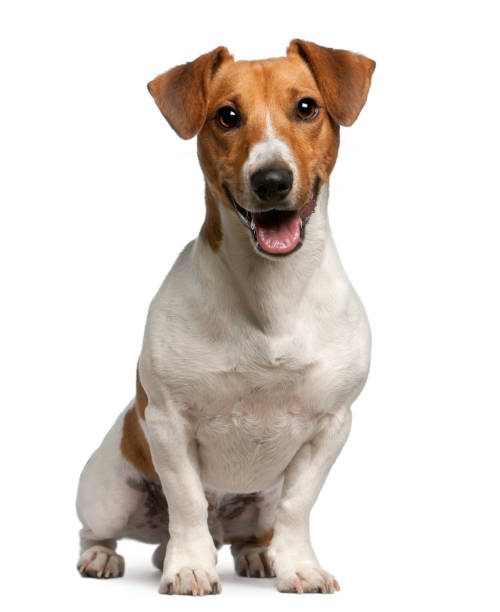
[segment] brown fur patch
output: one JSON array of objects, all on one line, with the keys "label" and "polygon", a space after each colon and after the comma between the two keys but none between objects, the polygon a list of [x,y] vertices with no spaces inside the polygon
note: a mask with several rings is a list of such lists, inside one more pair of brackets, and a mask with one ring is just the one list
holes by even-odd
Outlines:
[{"label": "brown fur patch", "polygon": [[199,57],[195,60],[173,68],[157,77],[148,84],[148,88],[161,112],[178,135],[184,139],[190,139],[198,133],[206,119],[207,105],[207,91],[210,80],[222,62],[232,59],[227,49],[221,46]]},{"label": "brown fur patch", "polygon": [[134,406],[137,412],[139,417],[143,419],[145,418],[145,410],[148,403],[148,399],[140,380],[138,367],[137,366],[136,375],[136,397]]},{"label": "brown fur patch", "polygon": [[150,449],[139,419],[144,419],[145,411],[148,402],[146,394],[140,381],[138,370],[137,369],[136,388],[136,399],[133,407],[127,411],[124,419],[121,442],[120,446],[123,456],[142,473],[150,478],[160,480],[153,464]]},{"label": "brown fur patch", "polygon": [[225,540],[224,544],[236,544],[258,546],[268,547],[269,546],[274,534],[274,529],[272,529],[267,532],[259,536],[254,536],[246,538],[233,538],[229,540]]},{"label": "brown fur patch", "polygon": [[259,546],[263,546],[267,547],[269,546],[274,534],[274,529],[271,529],[266,533],[262,535],[255,538],[255,543]]},{"label": "brown fur patch", "polygon": [[[234,60],[225,47],[219,47],[191,62],[174,68],[159,76],[148,84],[148,89],[163,115],[172,127],[181,138],[188,139],[198,134],[207,118],[209,89],[210,83],[220,66],[226,63],[230,63]],[[217,204],[210,196],[207,188],[206,201],[206,218],[200,233],[203,239],[216,252],[222,239],[220,215]]]},{"label": "brown fur patch", "polygon": [[206,191],[206,215],[205,220],[200,232],[202,239],[210,246],[213,251],[217,251],[222,239],[222,233],[220,213],[217,203],[207,188]]},{"label": "brown fur patch", "polygon": [[[361,55],[342,50],[335,50],[295,38],[290,44],[285,57],[254,61],[234,61],[225,47],[220,47],[183,66],[177,66],[149,83],[148,87],[161,111],[181,138],[189,138],[198,133],[198,154],[206,183],[206,218],[200,233],[202,238],[215,252],[223,239],[219,204],[236,214],[225,190],[224,184],[238,203],[244,203],[242,169],[252,147],[264,137],[269,116],[276,134],[290,149],[297,165],[295,209],[303,208],[318,181],[319,189],[327,181],[336,161],[339,143],[339,124],[351,126],[365,103],[375,62]],[[221,129],[216,119],[218,109],[227,105],[235,106],[241,118],[241,125],[235,129]],[[296,114],[297,102],[304,97],[312,97],[318,104],[320,111],[318,116],[311,122],[300,121]],[[261,203],[251,192],[246,206],[257,211]]]},{"label": "brown fur patch", "polygon": [[299,55],[308,65],[315,78],[326,104],[328,112],[337,123],[347,126],[352,125],[358,116],[366,101],[371,80],[375,65],[374,61],[362,55],[343,50],[327,48],[311,42],[296,39],[291,41],[287,53],[292,56]]},{"label": "brown fur patch", "polygon": [[[217,222],[209,223],[208,219],[217,218],[215,211],[218,202],[235,213],[223,186],[227,186],[237,201],[244,202],[242,169],[252,147],[264,138],[269,117],[277,137],[288,145],[298,167],[296,208],[301,208],[307,201],[318,178],[320,187],[327,182],[336,160],[339,142],[339,128],[326,111],[326,105],[311,69],[298,53],[286,57],[254,61],[227,62],[220,67],[210,84],[207,119],[198,136],[198,154],[205,177],[207,189],[207,219],[202,235],[212,247],[222,238],[222,233],[217,231]],[[302,97],[314,97],[323,110],[314,122],[304,122],[297,119],[295,112],[297,101]],[[218,108],[228,104],[235,106],[241,117],[241,126],[233,130],[222,130],[214,119]],[[257,209],[261,204],[256,200],[253,204]]]}]

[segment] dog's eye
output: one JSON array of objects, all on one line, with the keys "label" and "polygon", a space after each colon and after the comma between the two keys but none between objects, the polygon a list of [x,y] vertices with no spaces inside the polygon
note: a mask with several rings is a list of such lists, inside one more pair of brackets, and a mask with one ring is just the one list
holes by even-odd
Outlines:
[{"label": "dog's eye", "polygon": [[302,98],[297,104],[296,109],[296,113],[299,118],[306,121],[314,118],[318,113],[318,107],[316,102],[311,98]]},{"label": "dog's eye", "polygon": [[240,117],[237,111],[233,107],[229,106],[225,106],[218,109],[216,116],[217,121],[219,125],[226,129],[234,128],[239,126],[240,121]]}]

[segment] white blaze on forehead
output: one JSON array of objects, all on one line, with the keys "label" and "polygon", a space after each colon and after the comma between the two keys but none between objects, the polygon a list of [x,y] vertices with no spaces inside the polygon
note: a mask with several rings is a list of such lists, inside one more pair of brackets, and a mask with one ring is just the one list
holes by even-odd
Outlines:
[{"label": "white blaze on forehead", "polygon": [[271,118],[268,111],[266,118],[266,128],[263,139],[252,146],[247,159],[243,165],[242,170],[242,180],[245,191],[246,198],[251,194],[250,180],[250,176],[260,168],[271,166],[274,164],[279,165],[287,164],[293,175],[293,185],[295,186],[297,179],[297,166],[292,152],[286,143],[277,136],[272,124]]}]

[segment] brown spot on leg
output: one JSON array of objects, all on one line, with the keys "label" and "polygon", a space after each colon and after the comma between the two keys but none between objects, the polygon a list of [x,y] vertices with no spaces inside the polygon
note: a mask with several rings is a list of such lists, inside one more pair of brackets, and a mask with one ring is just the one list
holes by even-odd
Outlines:
[{"label": "brown spot on leg", "polygon": [[233,538],[225,541],[226,544],[251,545],[258,547],[267,547],[269,546],[274,534],[274,529],[269,530],[269,531],[258,536],[253,536],[246,538]]},{"label": "brown spot on leg", "polygon": [[255,540],[256,544],[260,546],[269,547],[269,546],[274,534],[274,529],[272,529],[267,532],[255,538]]},{"label": "brown spot on leg", "polygon": [[153,465],[150,450],[139,420],[137,413],[133,406],[126,414],[124,419],[121,444],[120,446],[123,456],[142,473],[147,476],[154,479],[159,480],[158,475]]},{"label": "brown spot on leg", "polygon": [[124,420],[122,434],[122,438],[120,447],[123,455],[137,469],[145,475],[156,480],[160,480],[153,464],[150,449],[140,422],[140,418],[144,419],[145,410],[148,401],[147,396],[141,384],[138,371],[137,370],[136,387],[136,397],[134,405],[126,414]]},{"label": "brown spot on leg", "polygon": [[273,530],[258,536],[240,541],[233,541],[231,545],[231,552],[234,558],[235,570],[238,575],[245,577],[252,577],[263,578],[276,576],[268,557],[268,547],[273,535]]}]

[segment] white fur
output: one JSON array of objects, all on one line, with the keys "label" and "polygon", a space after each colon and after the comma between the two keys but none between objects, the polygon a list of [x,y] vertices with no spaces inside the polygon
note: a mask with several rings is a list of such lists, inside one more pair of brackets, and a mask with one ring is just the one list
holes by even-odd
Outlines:
[{"label": "white fur", "polygon": [[329,591],[334,580],[318,568],[308,537],[308,515],[330,468],[348,435],[351,405],[365,382],[369,364],[370,336],[365,312],[341,265],[329,229],[326,209],[328,190],[325,186],[319,195],[317,209],[306,228],[304,247],[289,257],[271,261],[255,254],[247,231],[234,214],[222,207],[224,240],[216,254],[199,238],[184,249],[150,306],[140,365],[140,376],[149,399],[145,417],[155,465],[168,498],[173,537],[179,546],[166,555],[165,580],[169,580],[185,566],[202,566],[212,575],[215,570],[214,550],[206,524],[205,486],[221,492],[248,492],[268,489],[283,480],[283,494],[274,525],[276,536],[270,548],[280,586],[284,591],[298,580],[297,574],[306,568]]},{"label": "white fur", "polygon": [[[290,202],[294,203],[294,199],[297,191],[296,187],[299,179],[298,170],[294,155],[287,144],[276,135],[269,112],[266,114],[266,128],[263,139],[253,145],[242,167],[241,173],[241,177],[244,190],[244,198],[245,202],[251,202],[253,198],[253,192],[250,183],[250,176],[258,169],[267,166],[271,166],[275,164],[286,164],[292,173],[293,177],[293,181],[292,188],[288,197]],[[254,207],[250,205],[246,208],[249,210],[259,210],[259,206]]]},{"label": "white fur", "polygon": [[[83,471],[80,480],[77,499],[77,513],[84,527],[81,532],[81,550],[82,554],[89,545],[107,540],[106,545],[111,548],[115,547],[109,541],[119,537],[125,528],[130,515],[136,507],[139,493],[130,488],[124,489],[121,484],[128,478],[137,479],[141,476],[134,467],[124,459],[120,449],[124,414],[132,406],[132,402],[119,416],[99,447],[90,458]],[[108,503],[95,503],[95,501],[106,499]]]},{"label": "white fur", "polygon": [[[309,539],[308,516],[329,470],[345,442],[350,429],[350,406],[364,385],[369,366],[370,334],[365,312],[342,267],[330,231],[327,214],[328,186],[321,188],[316,209],[306,227],[303,248],[286,257],[271,260],[256,253],[249,233],[232,210],[220,205],[223,235],[219,251],[215,252],[200,238],[186,245],[150,306],[139,366],[140,378],[149,399],[143,424],[155,466],[168,501],[170,538],[166,551],[160,590],[180,593],[192,590],[199,594],[221,591],[216,572],[216,551],[209,526],[206,491],[218,502],[236,493],[266,492],[270,500],[262,520],[262,529],[275,528],[269,552],[280,590],[302,591],[314,588],[331,593],[337,586],[332,576],[319,567]],[[83,472],[78,501],[79,514],[83,524],[82,553],[92,546],[106,547],[102,559],[114,558],[114,573],[122,568],[112,554],[117,539],[126,533],[127,521],[142,493],[124,485],[127,479],[141,476],[120,454],[121,416]],[[269,131],[265,141],[252,149],[244,172],[249,173],[253,164],[290,153]]]}]

